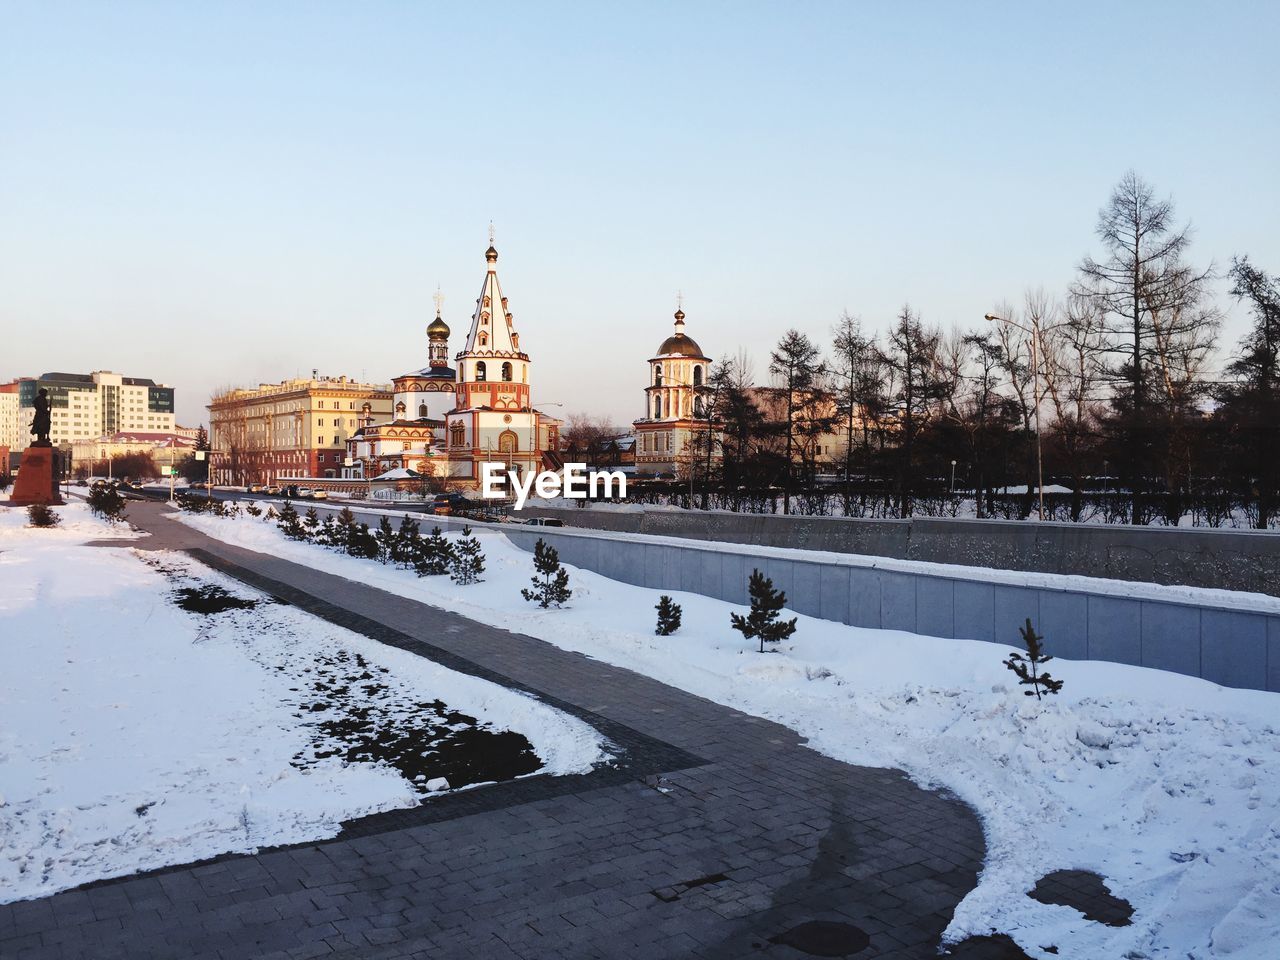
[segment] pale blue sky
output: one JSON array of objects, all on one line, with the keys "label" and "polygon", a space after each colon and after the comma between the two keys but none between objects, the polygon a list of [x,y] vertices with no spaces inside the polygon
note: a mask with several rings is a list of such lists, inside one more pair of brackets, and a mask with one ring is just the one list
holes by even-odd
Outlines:
[{"label": "pale blue sky", "polygon": [[[768,346],[791,324],[824,341],[842,309],[881,329],[906,300],[934,324],[979,323],[983,311],[1034,286],[1063,290],[1083,254],[1096,251],[1095,213],[1125,169],[1135,167],[1195,225],[1194,260],[1224,263],[1239,252],[1280,273],[1280,72],[1275,55],[1280,3],[785,3],[561,4],[0,2],[0,377],[102,367],[176,385],[181,422],[199,422],[210,389],[320,371],[383,380],[424,364],[433,292],[440,283],[456,351],[482,280],[489,219],[496,221],[502,281],[533,364],[535,400],[611,414],[620,423],[640,414],[646,358],[669,331],[676,290],[683,290],[690,332],[712,356],[748,348],[763,378]],[[1226,339],[1238,337],[1244,314],[1234,307]]]}]

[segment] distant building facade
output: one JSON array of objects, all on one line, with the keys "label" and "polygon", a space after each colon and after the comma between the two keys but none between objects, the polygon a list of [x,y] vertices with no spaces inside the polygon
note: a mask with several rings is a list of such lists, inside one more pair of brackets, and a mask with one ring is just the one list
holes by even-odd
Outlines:
[{"label": "distant building facade", "polygon": [[391,385],[361,383],[346,377],[331,378],[314,376],[309,379],[290,379],[277,384],[261,384],[256,388],[234,389],[214,397],[208,406],[210,413],[211,478],[217,484],[269,483],[278,479],[341,477],[347,453],[347,440],[364,424],[392,415],[393,400]]},{"label": "distant building facade", "polygon": [[51,423],[50,440],[56,446],[69,446],[78,441],[90,440],[124,431],[139,431],[173,433],[176,427],[174,388],[147,378],[126,377],[109,371],[96,371],[88,374],[46,373],[37,378],[23,378],[16,381],[18,402],[19,432],[28,433],[13,446],[24,449],[30,442],[29,429],[39,389],[48,390]]},{"label": "distant building facade", "polygon": [[77,472],[81,468],[91,469],[94,463],[110,460],[115,457],[139,453],[149,454],[158,467],[178,467],[196,447],[195,437],[185,437],[178,433],[139,431],[135,432],[123,432],[89,441],[76,441],[71,445],[72,466]]},{"label": "distant building facade", "polygon": [[[20,414],[18,388],[18,382],[14,381],[10,383],[0,384],[0,446],[10,450],[23,450],[33,438],[29,435],[29,423],[24,422]],[[8,463],[7,458],[0,464],[0,473],[7,472]]]}]

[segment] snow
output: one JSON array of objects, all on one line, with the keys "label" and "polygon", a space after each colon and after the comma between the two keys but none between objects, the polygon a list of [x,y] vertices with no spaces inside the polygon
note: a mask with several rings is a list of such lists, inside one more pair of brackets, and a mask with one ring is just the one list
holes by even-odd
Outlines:
[{"label": "snow", "polygon": [[[800,615],[796,635],[776,652],[762,655],[728,627],[731,604],[694,594],[672,593],[683,608],[683,627],[669,638],[651,634],[659,592],[624,584],[569,567],[573,597],[567,609],[538,611],[518,595],[532,573],[532,559],[497,530],[475,528],[486,553],[486,581],[464,587],[287,540],[270,524],[255,519],[184,516],[180,520],[225,541],[290,559],[595,657],[797,730],[816,749],[846,762],[903,769],[922,784],[951,790],[977,810],[984,824],[989,855],[977,887],[961,903],[946,934],[952,940],[996,931],[1010,934],[1031,957],[1094,960],[1102,957],[1275,959],[1280,950],[1280,695],[1223,688],[1196,678],[1117,664],[1055,660],[1050,670],[1066,682],[1062,695],[1040,702],[1023,696],[1002,662],[1010,646],[857,628]],[[1093,870],[1136,909],[1131,927],[1114,928],[1085,920],[1071,908],[1042,904],[1025,895],[1046,872],[1068,868]]]},{"label": "snow", "polygon": [[313,731],[298,712],[297,670],[323,656],[346,650],[390,671],[384,679],[393,707],[406,715],[417,701],[439,699],[497,729],[525,734],[545,765],[539,773],[581,773],[606,758],[600,735],[586,724],[530,697],[335,627],[282,604],[262,603],[253,610],[206,616],[185,612],[170,601],[174,575],[217,585],[239,598],[265,598],[177,554],[84,546],[85,540],[130,537],[131,531],[94,520],[81,503],[57,509],[65,518],[60,530],[25,529],[26,511],[0,510],[0,717],[0,902],[43,896],[90,881],[235,852],[335,836],[343,821],[378,811],[415,806],[423,798],[391,766],[328,759],[301,770],[290,761],[310,744]]}]

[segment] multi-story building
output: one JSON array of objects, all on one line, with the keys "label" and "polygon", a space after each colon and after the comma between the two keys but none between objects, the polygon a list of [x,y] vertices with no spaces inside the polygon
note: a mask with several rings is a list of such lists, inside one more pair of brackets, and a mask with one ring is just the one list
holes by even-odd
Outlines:
[{"label": "multi-story building", "polygon": [[[0,446],[12,450],[20,451],[26,447],[32,438],[29,434],[29,422],[24,420],[20,413],[17,381],[0,385]],[[6,460],[0,464],[0,473],[6,473],[9,465]]]},{"label": "multi-story building", "polygon": [[256,388],[234,389],[214,397],[208,407],[210,414],[211,477],[216,484],[266,483],[285,478],[336,478],[342,474],[348,438],[364,423],[392,414],[392,385],[360,383],[347,377],[330,378],[313,375],[310,379],[290,379],[277,384],[261,384]]},{"label": "multi-story building", "polygon": [[678,308],[674,315],[674,333],[661,343],[654,357],[649,360],[649,383],[645,390],[645,416],[633,422],[635,433],[634,456],[636,474],[641,475],[674,475],[687,471],[700,442],[705,443],[712,428],[704,413],[704,394],[711,362],[697,343],[684,332],[685,313]]},{"label": "multi-story building", "polygon": [[[88,374],[46,373],[38,378],[22,378],[17,381],[19,414],[24,426],[30,425],[39,389],[47,390],[50,403],[50,440],[56,446],[69,446],[77,441],[91,440],[124,431],[172,433],[175,429],[174,388],[149,379],[127,377],[108,371],[96,371]],[[28,435],[18,446],[25,447],[31,439]]]}]

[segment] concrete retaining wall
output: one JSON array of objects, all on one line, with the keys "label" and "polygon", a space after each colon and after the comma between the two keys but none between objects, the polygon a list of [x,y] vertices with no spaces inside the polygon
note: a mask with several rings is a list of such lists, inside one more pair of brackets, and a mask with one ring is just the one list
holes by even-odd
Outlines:
[{"label": "concrete retaining wall", "polygon": [[[504,534],[516,545],[531,552],[539,536],[555,546],[564,562],[624,582],[662,590],[691,592],[745,605],[747,579],[753,569],[761,568],[788,597],[788,607],[795,612],[863,627],[909,631],[933,636],[1019,643],[1018,628],[1029,617],[1046,639],[1049,653],[1065,659],[1091,659],[1158,668],[1199,677],[1228,686],[1280,692],[1280,604],[1267,598],[1188,601],[1158,587],[1133,585],[1134,596],[1118,596],[1101,583],[1095,590],[1077,580],[1047,585],[1004,584],[973,574],[886,568],[870,557],[807,559],[802,552],[665,541],[643,535],[555,528],[475,524],[472,529],[483,535]],[[444,518],[420,518],[424,533],[436,522],[445,529],[464,525]],[[357,517],[375,527],[380,516],[356,508]]]},{"label": "concrete retaining wall", "polygon": [[800,548],[1014,570],[1083,575],[1115,579],[1218,588],[1280,596],[1280,532],[985,520],[915,518],[908,520],[887,520],[742,514],[651,509],[622,512],[593,509],[529,507],[521,515],[556,516],[575,527],[774,547]]}]

